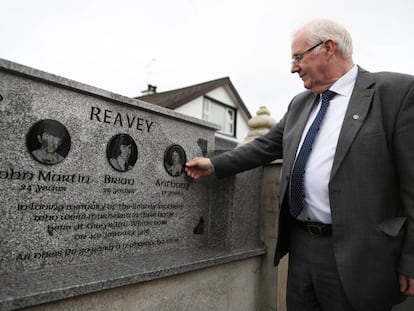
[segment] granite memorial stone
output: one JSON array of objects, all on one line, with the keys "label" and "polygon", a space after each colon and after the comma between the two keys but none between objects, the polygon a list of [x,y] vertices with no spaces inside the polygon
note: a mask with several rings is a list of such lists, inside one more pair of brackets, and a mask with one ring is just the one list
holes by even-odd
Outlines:
[{"label": "granite memorial stone", "polygon": [[237,207],[243,200],[257,206],[261,189],[244,188],[233,179],[222,182],[224,194],[209,180],[196,182],[186,177],[183,168],[188,157],[213,154],[215,128],[212,124],[148,104],[0,59],[0,184],[1,208],[0,231],[0,309],[8,310],[196,269],[205,266],[263,253],[259,238],[259,209],[255,207]]}]

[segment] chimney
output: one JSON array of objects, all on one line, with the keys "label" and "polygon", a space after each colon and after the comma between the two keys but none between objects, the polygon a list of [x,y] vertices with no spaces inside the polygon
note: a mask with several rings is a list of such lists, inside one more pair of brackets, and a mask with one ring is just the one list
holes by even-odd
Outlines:
[{"label": "chimney", "polygon": [[151,95],[156,93],[157,86],[149,84],[147,86],[147,90],[142,91],[141,93],[144,95]]}]

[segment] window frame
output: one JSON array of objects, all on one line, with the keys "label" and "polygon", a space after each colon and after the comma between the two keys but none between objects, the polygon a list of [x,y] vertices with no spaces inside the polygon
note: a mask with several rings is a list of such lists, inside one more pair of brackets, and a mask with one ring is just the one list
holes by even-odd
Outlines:
[{"label": "window frame", "polygon": [[[225,114],[224,118],[225,126],[227,126],[227,112],[230,110],[233,114],[233,121],[232,128],[233,126],[233,131],[232,133],[219,129],[217,132],[224,135],[231,137],[236,137],[237,127],[237,108],[226,104],[208,96],[204,96],[203,98],[202,115],[202,119],[215,124],[222,126],[221,124],[217,124],[217,123],[209,119],[211,116],[211,109],[207,113],[206,109],[206,105],[207,101],[209,101],[218,106],[222,107]],[[207,119],[205,118],[207,115]]]}]

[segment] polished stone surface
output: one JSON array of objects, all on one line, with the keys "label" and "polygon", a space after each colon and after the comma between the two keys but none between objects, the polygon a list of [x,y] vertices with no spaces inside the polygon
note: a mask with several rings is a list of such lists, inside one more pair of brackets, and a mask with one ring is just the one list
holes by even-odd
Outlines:
[{"label": "polished stone surface", "polygon": [[259,236],[260,183],[251,180],[261,180],[261,169],[218,181],[213,177],[200,181],[194,181],[186,177],[179,165],[174,165],[174,159],[214,154],[215,128],[212,124],[159,107],[0,59],[0,193],[1,197],[0,240],[0,309],[4,310],[31,305],[187,271],[218,263],[263,253]]}]

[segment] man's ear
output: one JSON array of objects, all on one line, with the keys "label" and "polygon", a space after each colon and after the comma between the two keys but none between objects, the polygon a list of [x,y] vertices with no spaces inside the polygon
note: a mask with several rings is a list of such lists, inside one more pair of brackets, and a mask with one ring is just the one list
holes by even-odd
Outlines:
[{"label": "man's ear", "polygon": [[323,44],[323,48],[324,47],[328,54],[332,54],[334,53],[336,48],[336,43],[331,39],[326,40]]}]

